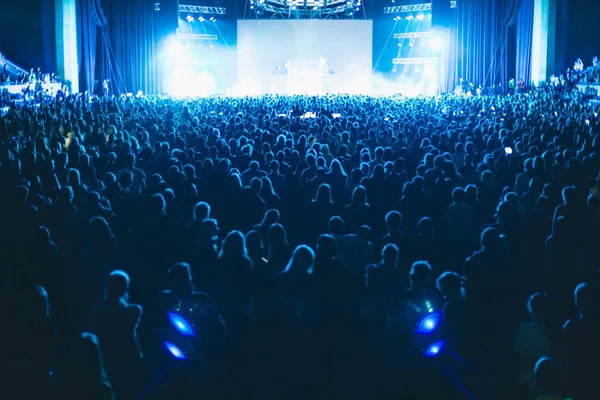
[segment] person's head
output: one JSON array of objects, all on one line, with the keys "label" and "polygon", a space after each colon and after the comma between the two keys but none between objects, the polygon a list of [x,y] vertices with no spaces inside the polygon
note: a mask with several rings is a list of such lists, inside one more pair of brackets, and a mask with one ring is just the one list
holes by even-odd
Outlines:
[{"label": "person's head", "polygon": [[260,178],[254,178],[251,180],[250,187],[250,191],[255,194],[258,194],[260,191],[262,187],[262,182]]},{"label": "person's head", "polygon": [[211,208],[209,204],[205,202],[198,202],[195,207],[194,210],[194,219],[198,221],[202,221],[207,218],[211,218],[210,217]]},{"label": "person's head", "polygon": [[271,209],[267,211],[266,212],[261,223],[262,227],[268,228],[272,225],[278,222],[280,218],[280,214],[278,210],[276,209]]},{"label": "person's head", "polygon": [[482,232],[480,241],[483,251],[500,252],[506,252],[506,241],[504,236],[499,233],[497,229],[493,228],[487,228]]},{"label": "person's head", "polygon": [[427,261],[416,261],[412,266],[409,274],[409,278],[411,282],[411,286],[414,288],[424,288],[429,284],[431,280],[432,269]]},{"label": "person's head", "polygon": [[162,194],[158,193],[152,196],[150,200],[150,214],[155,217],[158,216],[162,216],[166,214],[166,208],[167,204]]},{"label": "person's head", "polygon": [[337,175],[345,175],[341,164],[339,160],[335,159],[331,162],[331,172]]},{"label": "person's head", "polygon": [[360,185],[353,190],[352,197],[352,203],[357,204],[365,204],[367,201],[367,192],[364,186]]},{"label": "person's head", "polygon": [[100,217],[94,217],[89,220],[89,231],[91,240],[98,242],[103,242],[110,241],[117,242],[108,223],[104,218]]},{"label": "person's head", "polygon": [[418,222],[417,227],[417,232],[419,236],[423,237],[430,238],[434,236],[434,228],[433,221],[428,217],[424,217]]},{"label": "person's head", "polygon": [[288,244],[287,236],[285,228],[279,223],[275,223],[269,227],[268,232],[268,236],[271,247],[275,246],[280,247]]},{"label": "person's head", "polygon": [[384,247],[381,254],[381,260],[383,264],[390,266],[394,266],[397,264],[399,257],[399,251],[396,245],[392,243],[387,243]]},{"label": "person's head", "polygon": [[184,262],[178,262],[170,267],[168,271],[168,275],[169,289],[175,292],[191,292],[195,289],[192,283],[192,277],[189,264]]},{"label": "person's head", "polygon": [[318,238],[317,242],[316,253],[318,258],[325,259],[329,259],[337,256],[337,245],[335,240],[332,235],[324,234]]},{"label": "person's head", "polygon": [[465,278],[461,277],[454,272],[446,271],[439,276],[436,282],[436,286],[442,293],[446,299],[450,299],[457,298],[463,296],[463,289],[465,282]]},{"label": "person's head", "polygon": [[315,203],[332,203],[331,190],[330,186],[327,184],[322,184],[318,187],[317,191],[316,196],[314,200]]},{"label": "person's head", "polygon": [[222,258],[230,258],[234,259],[239,258],[246,258],[247,254],[244,235],[238,230],[234,230],[227,235],[223,241],[221,251],[219,257]]},{"label": "person's head", "polygon": [[550,312],[551,314],[550,303],[550,298],[547,294],[538,292],[534,294],[528,299],[527,304],[527,309],[532,319],[539,322],[546,323]]},{"label": "person's head", "polygon": [[136,159],[135,155],[132,153],[128,153],[125,157],[125,163],[127,167],[133,167],[135,163]]},{"label": "person's head", "polygon": [[544,395],[560,395],[563,389],[564,379],[564,372],[561,364],[557,361],[549,357],[541,357],[536,363],[533,370],[534,379],[537,389]]},{"label": "person's head", "polygon": [[466,197],[465,192],[462,188],[458,187],[459,188],[455,188],[452,193],[453,202],[456,204],[465,202]]},{"label": "person's head", "polygon": [[315,256],[314,252],[308,245],[299,245],[294,251],[291,258],[288,263],[285,270],[286,272],[298,274],[311,274],[314,266]]},{"label": "person's head", "polygon": [[582,316],[590,314],[597,314],[600,310],[600,305],[599,296],[595,288],[586,283],[580,283],[576,288],[574,292],[574,297],[575,305],[579,311]]},{"label": "person's head", "polygon": [[573,186],[568,186],[563,189],[562,193],[562,197],[565,204],[567,204],[572,205],[576,203],[577,191],[575,187]]},{"label": "person's head", "polygon": [[397,211],[392,211],[388,212],[385,218],[386,226],[388,230],[388,232],[392,232],[397,231],[400,229],[402,222],[402,215]]},{"label": "person's head", "polygon": [[121,270],[116,270],[110,273],[106,284],[105,295],[105,300],[109,303],[127,302],[128,296],[130,281],[129,277],[127,273]]},{"label": "person's head", "polygon": [[342,235],[344,232],[345,227],[345,223],[343,219],[342,218],[338,216],[334,216],[329,220],[328,227],[331,234],[335,236],[336,235]]},{"label": "person's head", "polygon": [[252,257],[254,255],[261,256],[263,248],[262,240],[261,236],[259,232],[255,230],[252,230],[246,233],[245,240],[248,254]]},{"label": "person's head", "polygon": [[217,220],[209,218],[203,220],[198,233],[198,239],[207,239],[212,241],[216,241],[219,231]]},{"label": "person's head", "polygon": [[67,185],[77,188],[77,187],[81,186],[80,174],[78,170],[76,169],[71,168],[68,172],[67,181]]}]

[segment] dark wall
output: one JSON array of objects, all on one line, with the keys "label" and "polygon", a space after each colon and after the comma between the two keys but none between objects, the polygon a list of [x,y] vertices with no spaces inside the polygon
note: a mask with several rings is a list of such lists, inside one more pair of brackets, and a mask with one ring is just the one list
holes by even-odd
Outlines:
[{"label": "dark wall", "polygon": [[45,72],[56,72],[55,9],[53,0],[3,0],[0,9],[0,51],[4,53],[7,58],[27,69],[40,66]]},{"label": "dark wall", "polygon": [[558,0],[556,47],[556,68],[557,74],[566,71],[566,68],[572,67],[576,58],[581,58],[586,66],[591,65],[591,60],[594,55],[600,56],[600,9],[598,0]]}]

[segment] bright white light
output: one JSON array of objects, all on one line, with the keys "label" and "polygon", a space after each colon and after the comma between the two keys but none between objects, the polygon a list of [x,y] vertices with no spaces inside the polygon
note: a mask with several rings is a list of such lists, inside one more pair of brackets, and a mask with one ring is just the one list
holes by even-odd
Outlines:
[{"label": "bright white light", "polygon": [[430,40],[429,45],[430,49],[434,51],[438,51],[444,48],[444,39],[440,36],[433,36]]},{"label": "bright white light", "polygon": [[419,13],[416,18],[421,21],[425,19],[425,15],[423,13]]}]

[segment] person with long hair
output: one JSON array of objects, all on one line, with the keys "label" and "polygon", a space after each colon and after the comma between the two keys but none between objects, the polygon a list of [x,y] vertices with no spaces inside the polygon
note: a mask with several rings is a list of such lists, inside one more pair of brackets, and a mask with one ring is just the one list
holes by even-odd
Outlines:
[{"label": "person with long hair", "polygon": [[115,270],[109,274],[106,286],[104,301],[90,310],[90,331],[96,334],[103,346],[103,353],[106,364],[106,368],[111,377],[117,395],[125,397],[137,395],[143,357],[138,340],[137,330],[142,314],[142,306],[128,303],[130,282],[128,274],[120,270]]},{"label": "person with long hair", "polygon": [[309,210],[309,215],[312,227],[311,232],[311,238],[318,237],[318,235],[325,233],[328,229],[328,223],[331,217],[335,216],[336,206],[332,199],[331,188],[328,184],[321,184],[318,188],[314,200],[311,202]]},{"label": "person with long hair", "polygon": [[280,223],[275,223],[269,227],[268,233],[269,243],[267,259],[269,264],[269,269],[275,273],[281,272],[287,265],[292,253],[288,239],[286,229]]},{"label": "person with long hair", "polygon": [[104,366],[103,356],[97,336],[91,333],[85,332],[76,337],[74,341],[68,346],[63,356],[63,367],[58,372],[56,378],[57,383],[56,398],[73,399],[106,400],[115,400],[115,395]]},{"label": "person with long hair", "polygon": [[251,277],[253,266],[252,262],[248,256],[244,235],[239,231],[232,231],[224,239],[219,254],[217,264],[217,288],[218,292],[216,297],[219,308],[228,326],[228,331],[233,335],[238,334],[250,311],[251,299]]},{"label": "person with long hair", "polygon": [[279,222],[280,218],[280,212],[276,209],[269,209],[265,214],[260,224],[255,225],[253,229],[260,233],[261,237],[262,245],[265,248],[269,248],[269,236],[268,234],[270,227]]}]

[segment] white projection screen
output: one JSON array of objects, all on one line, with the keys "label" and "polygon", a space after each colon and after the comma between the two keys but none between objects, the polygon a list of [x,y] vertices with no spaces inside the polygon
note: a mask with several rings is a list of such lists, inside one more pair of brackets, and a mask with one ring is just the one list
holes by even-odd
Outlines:
[{"label": "white projection screen", "polygon": [[368,20],[239,20],[237,27],[237,62],[238,80],[236,87],[238,92],[248,94],[283,94],[370,93],[372,88],[372,21]]}]

